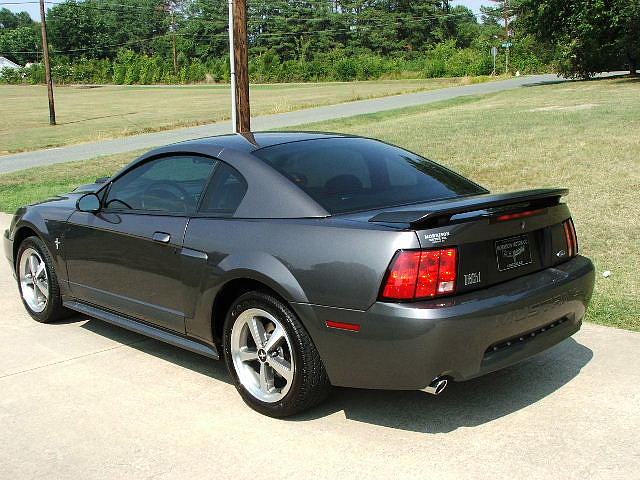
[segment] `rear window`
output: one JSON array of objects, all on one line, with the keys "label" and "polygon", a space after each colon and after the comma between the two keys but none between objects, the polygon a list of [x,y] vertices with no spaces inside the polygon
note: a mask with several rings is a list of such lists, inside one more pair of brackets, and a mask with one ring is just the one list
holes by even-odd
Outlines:
[{"label": "rear window", "polygon": [[257,150],[253,153],[293,182],[328,211],[333,214],[342,213],[438,200],[473,194],[486,193],[485,189],[465,178],[437,164],[405,150],[375,140],[360,138],[328,138],[282,144]]}]

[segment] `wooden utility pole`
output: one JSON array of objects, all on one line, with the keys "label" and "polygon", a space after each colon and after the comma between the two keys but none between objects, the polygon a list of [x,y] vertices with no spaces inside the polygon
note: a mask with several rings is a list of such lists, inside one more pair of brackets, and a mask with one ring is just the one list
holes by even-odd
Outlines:
[{"label": "wooden utility pole", "polygon": [[44,0],[40,0],[41,27],[43,54],[45,67],[45,72],[48,90],[49,113],[50,119],[50,125],[56,125],[56,119],[54,99],[52,79],[47,36],[45,14],[46,14]]},{"label": "wooden utility pole", "polygon": [[247,5],[246,0],[229,0],[229,32],[232,102],[232,121],[234,133],[247,133],[251,131],[250,122],[249,77],[248,66],[248,40],[247,17]]},{"label": "wooden utility pole", "polygon": [[509,31],[509,24],[510,14],[509,1],[505,0],[503,6],[503,16],[505,23],[505,37],[508,42],[510,36]]},{"label": "wooden utility pole", "polygon": [[506,49],[505,72],[507,75],[509,66],[509,55],[510,49],[509,44],[510,44],[509,21],[510,16],[509,1],[505,0],[503,6],[503,14],[505,25],[505,41],[507,46]]},{"label": "wooden utility pole", "polygon": [[171,21],[172,40],[173,62],[173,67],[174,75],[177,75],[177,54],[176,37],[175,14],[175,5],[170,5]]}]

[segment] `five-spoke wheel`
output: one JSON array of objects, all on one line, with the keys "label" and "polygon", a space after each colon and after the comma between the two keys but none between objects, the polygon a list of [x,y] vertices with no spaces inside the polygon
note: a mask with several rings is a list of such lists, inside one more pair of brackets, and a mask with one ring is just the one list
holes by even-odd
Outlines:
[{"label": "five-spoke wheel", "polygon": [[71,312],[63,307],[53,259],[46,245],[38,237],[32,236],[23,240],[19,247],[16,258],[16,269],[18,284],[23,302],[28,312],[35,320],[45,323],[52,322],[68,316]]},{"label": "five-spoke wheel", "polygon": [[22,296],[25,302],[33,312],[39,313],[45,310],[49,296],[49,285],[46,264],[38,252],[33,248],[28,248],[23,251],[19,261],[19,279],[21,286]]},{"label": "five-spoke wheel", "polygon": [[294,414],[320,403],[329,392],[330,384],[319,354],[306,330],[290,307],[284,301],[269,293],[258,291],[251,291],[239,296],[229,309],[224,328],[224,352],[226,363],[235,385],[245,402],[260,413],[275,417],[282,417]]},{"label": "five-spoke wheel", "polygon": [[282,399],[287,393],[291,387],[294,375],[295,364],[293,359],[291,344],[284,327],[273,315],[263,309],[254,308],[246,310],[239,315],[233,326],[231,336],[231,353],[235,369],[242,385],[256,397],[262,401],[271,403]]}]

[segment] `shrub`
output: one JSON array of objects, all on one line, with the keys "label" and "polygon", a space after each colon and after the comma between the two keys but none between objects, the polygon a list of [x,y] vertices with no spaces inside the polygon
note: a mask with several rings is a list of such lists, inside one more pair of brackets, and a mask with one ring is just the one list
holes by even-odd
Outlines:
[{"label": "shrub", "polygon": [[[284,61],[274,50],[265,50],[262,54],[251,57],[249,67],[250,81],[255,83],[372,80],[382,78],[427,78],[461,76],[476,76],[490,74],[492,70],[492,59],[490,53],[490,41],[480,39],[469,48],[458,48],[453,40],[442,42],[425,51],[401,52],[384,57],[362,49],[335,49],[317,54],[312,58],[303,57]],[[81,58],[74,61],[64,57],[54,57],[53,75],[56,83],[104,83],[125,84],[192,83],[205,81],[228,82],[231,74],[227,55],[216,58],[190,59],[182,52],[178,57],[179,71],[174,75],[172,55],[150,57],[127,49],[121,49],[114,60]],[[533,73],[550,70],[549,65],[553,62],[554,52],[550,49],[540,53],[540,44],[530,37],[522,37],[515,42],[510,57],[511,71],[518,70],[523,73]],[[40,63],[18,71],[8,70],[0,79],[0,83],[28,83],[35,84],[44,82],[44,68]],[[498,56],[498,70],[504,69],[504,55]]]},{"label": "shrub", "polygon": [[139,79],[139,83],[144,84],[153,84],[155,76],[155,63],[153,59],[145,56],[140,58],[139,62],[140,64]]},{"label": "shrub", "polygon": [[45,83],[46,79],[45,69],[43,64],[33,64],[25,69],[25,79],[31,84],[36,84]]},{"label": "shrub", "polygon": [[74,76],[74,69],[72,65],[58,65],[52,66],[51,70],[51,74],[54,82],[60,84],[72,83]]},{"label": "shrub", "polygon": [[188,83],[188,67],[184,66],[182,67],[181,67],[179,71],[179,75],[180,83],[184,84]]},{"label": "shrub", "polygon": [[201,81],[205,80],[206,76],[206,71],[204,66],[200,60],[196,59],[188,67],[188,79],[187,79],[189,83],[201,82]]},{"label": "shrub", "polygon": [[348,81],[355,80],[357,76],[357,65],[355,60],[351,58],[341,58],[335,65],[335,76],[337,80],[344,81]]},{"label": "shrub", "polygon": [[361,55],[354,58],[356,65],[356,78],[359,80],[371,80],[380,78],[383,72],[383,60],[381,57],[372,55]]},{"label": "shrub", "polygon": [[15,69],[5,67],[0,72],[0,83],[11,84],[18,84],[23,83],[23,80],[26,74],[25,68]]}]

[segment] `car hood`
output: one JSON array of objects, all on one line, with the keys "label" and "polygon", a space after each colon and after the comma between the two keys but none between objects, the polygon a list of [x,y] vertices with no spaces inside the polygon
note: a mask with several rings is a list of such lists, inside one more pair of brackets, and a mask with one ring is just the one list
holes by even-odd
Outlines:
[{"label": "car hood", "polygon": [[88,184],[79,186],[74,189],[72,193],[74,194],[77,193],[83,194],[88,193],[93,193],[97,192],[100,188],[104,186],[104,183],[91,183],[93,184]]}]

